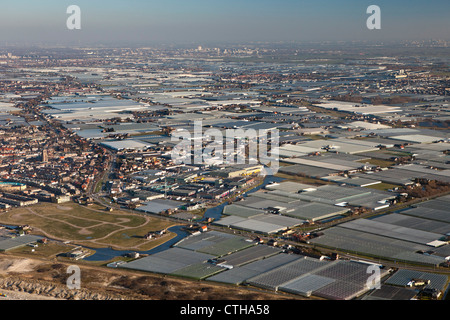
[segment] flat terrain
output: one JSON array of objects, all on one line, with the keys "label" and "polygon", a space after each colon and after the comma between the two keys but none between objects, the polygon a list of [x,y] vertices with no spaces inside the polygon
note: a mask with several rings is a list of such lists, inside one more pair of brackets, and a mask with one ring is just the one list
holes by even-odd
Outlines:
[{"label": "flat terrain", "polygon": [[67,273],[69,263],[40,259],[32,259],[7,253],[0,255],[0,293],[4,293],[8,297],[0,297],[0,301],[4,299],[54,299],[75,300],[79,299],[94,300],[224,300],[271,300],[302,299],[302,297],[283,294],[277,294],[261,290],[203,282],[186,280],[178,278],[135,271],[131,270],[117,269],[80,264],[81,276],[81,288],[77,290],[67,288],[66,282],[71,273]]},{"label": "flat terrain", "polygon": [[[140,300],[153,299],[176,300],[181,299],[218,300],[237,299],[253,300],[266,299],[299,299],[299,297],[276,294],[257,289],[249,289],[226,285],[186,280],[181,278],[123,269],[106,267],[102,264],[80,260],[76,261],[58,256],[58,254],[70,251],[78,245],[85,245],[89,247],[112,247],[116,249],[139,250],[147,250],[169,239],[172,235],[168,234],[156,240],[145,240],[142,236],[153,230],[160,230],[171,226],[170,222],[146,216],[118,211],[108,212],[97,206],[87,207],[72,203],[62,205],[43,203],[34,206],[19,208],[0,214],[0,224],[29,225],[34,229],[32,233],[47,236],[51,240],[45,244],[40,244],[36,247],[25,246],[0,254],[0,300],[40,300],[44,299],[127,300],[133,299]],[[68,278],[67,267],[73,263],[81,267],[81,290],[69,290],[66,284]],[[61,242],[70,240],[70,243]]]},{"label": "flat terrain", "polygon": [[123,249],[127,250],[146,251],[168,240],[175,235],[170,232],[158,239],[152,240],[147,240],[142,237],[149,232],[165,229],[173,225],[172,223],[155,218],[137,214],[127,213],[120,211],[107,212],[103,207],[95,205],[88,207],[73,203],[66,203],[62,205],[47,203],[42,203],[29,207],[15,208],[5,213],[0,213],[0,224],[21,225],[27,224],[33,228],[33,234],[42,235],[54,240],[68,241],[93,248],[106,247],[111,247],[118,250]]}]

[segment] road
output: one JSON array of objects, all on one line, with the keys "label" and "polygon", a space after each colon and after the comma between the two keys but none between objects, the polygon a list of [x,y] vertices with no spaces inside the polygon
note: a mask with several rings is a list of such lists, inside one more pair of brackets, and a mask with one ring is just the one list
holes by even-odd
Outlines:
[{"label": "road", "polygon": [[[226,227],[212,224],[208,224],[208,229],[242,236],[254,239],[258,237],[262,239],[266,242],[271,239],[275,239],[280,245],[293,245],[291,246],[307,249],[317,249],[325,255],[335,252],[339,254],[343,257],[347,257],[353,259],[363,259],[357,255],[344,252],[340,252],[336,249],[331,249],[315,245],[288,240],[278,236],[264,235],[249,231],[233,229]],[[426,272],[437,271],[444,273],[450,273],[450,269],[442,267],[438,268],[431,266],[430,267],[424,266],[409,265],[404,263],[396,263],[392,261],[374,258],[370,260],[372,262],[395,268],[404,268]],[[151,216],[180,224],[187,224],[187,222],[170,216],[163,216],[159,214],[144,213],[136,210],[127,209],[123,208],[116,204],[110,203],[101,196],[101,194],[93,195],[94,199],[105,206],[109,206],[122,211],[126,211],[132,213],[137,213],[146,216]],[[376,212],[371,212],[364,214],[345,218],[322,225],[318,225],[315,230],[321,230],[335,226],[339,224],[353,220],[377,215],[384,214],[398,210],[398,208],[392,207]],[[424,201],[424,200],[417,199],[407,203],[401,203],[402,206]],[[435,197],[442,196],[440,195],[436,195]],[[205,225],[208,223],[200,223]],[[431,197],[426,199],[428,200],[432,198]]]},{"label": "road", "polygon": [[[107,168],[101,175],[90,184],[87,193],[91,197],[96,201],[104,205],[115,209],[145,216],[151,216],[178,224],[186,224],[189,222],[169,216],[165,216],[158,214],[145,213],[137,210],[123,208],[119,205],[112,203],[104,198],[105,194],[101,192],[95,193],[96,185],[108,179],[113,170],[116,159],[116,154],[109,150],[110,158]],[[353,259],[362,259],[355,255],[327,248],[304,243],[300,243],[274,236],[265,236],[250,231],[238,230],[212,224],[208,224],[209,230],[214,230],[243,236],[254,239],[258,237],[262,239],[266,242],[270,239],[274,239],[282,245],[290,245],[310,250],[314,249],[318,250],[324,254],[329,254],[333,252],[337,252],[343,257],[347,257]],[[450,192],[447,192],[423,199],[416,199],[391,207],[378,211],[349,216],[341,219],[335,220],[322,224],[318,224],[316,228],[310,232],[327,229],[340,224],[357,219],[361,219],[393,212],[399,210],[399,208],[405,207],[441,196],[449,194]],[[386,266],[396,268],[400,267],[427,272],[428,271],[436,271],[436,267],[418,266],[401,263],[396,263],[391,261],[379,259],[374,259],[370,262],[380,263]],[[450,273],[450,269],[443,268],[439,268],[439,272],[446,273]],[[203,222],[200,224],[207,224]]]},{"label": "road", "polygon": [[117,156],[115,153],[110,151],[111,150],[106,149],[110,157],[110,158],[107,164],[107,168],[101,173],[96,176],[93,181],[90,182],[86,191],[86,194],[91,197],[96,193],[97,186],[99,183],[101,184],[109,178],[111,174],[115,164]]}]

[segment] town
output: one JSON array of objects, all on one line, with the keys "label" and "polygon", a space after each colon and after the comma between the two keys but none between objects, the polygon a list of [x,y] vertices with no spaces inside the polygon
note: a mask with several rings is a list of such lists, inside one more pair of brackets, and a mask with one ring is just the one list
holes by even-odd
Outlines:
[{"label": "town", "polygon": [[[104,262],[110,269],[135,270],[206,282],[248,287],[295,296],[336,300],[443,299],[446,295],[450,262],[450,221],[447,208],[450,203],[450,167],[449,163],[450,85],[448,63],[448,42],[434,41],[422,43],[393,44],[380,48],[316,44],[308,46],[255,44],[230,47],[131,48],[35,49],[8,48],[0,53],[0,226],[0,252],[7,255],[16,252],[29,257],[39,254],[63,261]],[[367,267],[374,265],[380,269],[381,290],[367,286]],[[412,57],[395,53],[408,51],[414,45],[425,54]],[[242,133],[230,136],[230,131]]]}]

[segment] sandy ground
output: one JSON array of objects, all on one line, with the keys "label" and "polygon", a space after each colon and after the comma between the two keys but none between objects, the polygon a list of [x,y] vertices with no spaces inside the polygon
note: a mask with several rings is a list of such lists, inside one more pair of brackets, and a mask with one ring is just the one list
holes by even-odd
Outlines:
[{"label": "sandy ground", "polygon": [[1,259],[0,262],[0,274],[6,274],[12,272],[17,272],[21,273],[26,272],[30,272],[34,270],[34,268],[40,264],[40,262],[29,259],[24,258],[22,259]]},{"label": "sandy ground", "polygon": [[[235,287],[169,277],[161,275],[129,270],[125,270],[81,264],[81,289],[74,290],[67,287],[67,269],[71,262],[53,261],[48,261],[41,259],[31,259],[26,257],[0,254],[0,300],[149,300],[226,300],[230,299],[239,300],[253,300],[292,299],[291,295],[282,295],[260,290],[251,290]],[[294,299],[302,299],[299,297],[294,297]]]},{"label": "sandy ground", "polygon": [[[36,266],[40,265],[40,262],[29,259],[22,259],[0,260],[0,274],[6,275],[12,272],[17,273],[21,273],[32,272]],[[0,301],[5,300],[57,300],[57,299],[40,295],[23,292],[19,292],[10,290],[0,289]]]},{"label": "sandy ground", "polygon": [[[7,300],[60,300],[62,299],[58,299],[41,295],[27,293],[8,290],[0,289],[0,301]],[[4,296],[2,295],[6,295],[6,297]]]}]

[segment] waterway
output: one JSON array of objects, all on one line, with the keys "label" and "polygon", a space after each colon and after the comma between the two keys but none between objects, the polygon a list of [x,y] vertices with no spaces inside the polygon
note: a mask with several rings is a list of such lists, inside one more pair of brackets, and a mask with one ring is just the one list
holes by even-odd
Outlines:
[{"label": "waterway", "polygon": [[[137,252],[140,254],[154,254],[169,249],[173,245],[191,234],[183,230],[183,226],[175,226],[168,229],[168,231],[175,233],[176,237],[150,250],[146,251],[119,250],[115,250],[111,248],[88,248],[96,251],[94,254],[83,259],[86,261],[108,261],[118,256],[122,256],[133,252]],[[218,220],[220,219],[224,208],[229,203],[225,202],[217,206],[206,210],[204,216],[201,221],[211,218]],[[283,178],[272,176],[267,176],[261,184],[243,194],[244,197],[263,188],[269,184],[283,181]]]},{"label": "waterway", "polygon": [[153,254],[169,249],[173,245],[183,239],[189,235],[189,233],[183,230],[183,226],[173,226],[167,230],[176,234],[176,236],[171,239],[152,249],[145,251],[121,250],[117,250],[110,248],[88,248],[96,251],[94,254],[83,259],[83,260],[88,261],[107,261],[112,259],[118,256],[122,256],[130,253],[137,252],[140,254]]}]

